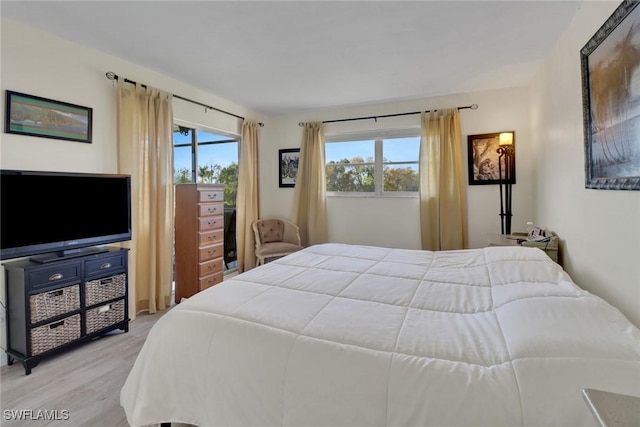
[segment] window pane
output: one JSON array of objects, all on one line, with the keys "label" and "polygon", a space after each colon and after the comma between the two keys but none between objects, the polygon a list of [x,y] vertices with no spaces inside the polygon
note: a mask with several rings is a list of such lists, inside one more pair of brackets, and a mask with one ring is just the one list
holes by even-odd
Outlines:
[{"label": "window pane", "polygon": [[191,150],[193,130],[185,127],[174,125],[174,129],[179,129],[185,133],[181,133],[179,130],[173,131],[174,159],[174,182],[179,183],[192,182],[192,152]]},{"label": "window pane", "polygon": [[418,163],[409,163],[405,164],[399,164],[387,165],[384,167],[383,178],[383,191],[387,192],[400,191],[418,191],[419,182],[418,167]]},{"label": "window pane", "polygon": [[384,192],[418,192],[419,179],[418,175],[419,169],[418,165],[420,144],[420,137],[409,132],[403,131],[395,133],[387,132],[379,138],[372,138],[373,133],[363,134],[359,140],[343,142],[330,142],[325,145],[325,149],[327,165],[327,191],[340,192],[369,192],[382,196]]},{"label": "window pane", "polygon": [[419,161],[420,137],[409,137],[407,138],[396,138],[383,140],[383,158],[385,162]]},{"label": "window pane", "polygon": [[357,192],[375,192],[374,173],[374,165],[368,164],[364,164],[358,165],[354,163],[346,164],[339,164],[331,163],[327,165],[326,174],[327,185],[325,190],[330,191]]},{"label": "window pane", "polygon": [[375,141],[371,140],[367,141],[358,141],[348,142],[326,143],[325,146],[325,159],[327,163],[333,162],[336,163],[348,163],[368,161],[372,163],[375,156]]},{"label": "window pane", "polygon": [[174,182],[179,183],[192,182],[192,170],[191,149],[190,145],[185,147],[174,147]]}]

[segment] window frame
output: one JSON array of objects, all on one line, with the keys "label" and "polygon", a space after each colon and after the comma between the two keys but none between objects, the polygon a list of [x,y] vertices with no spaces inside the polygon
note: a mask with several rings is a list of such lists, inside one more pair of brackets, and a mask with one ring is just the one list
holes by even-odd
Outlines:
[{"label": "window frame", "polygon": [[[376,198],[415,198],[419,197],[419,191],[384,191],[384,166],[398,164],[402,165],[411,164],[416,164],[418,167],[418,176],[420,172],[419,163],[419,152],[416,161],[389,161],[385,162],[383,158],[383,140],[406,138],[421,138],[421,128],[403,128],[401,129],[388,129],[384,130],[329,134],[325,134],[325,159],[326,157],[326,144],[334,144],[363,141],[374,141],[374,163],[367,162],[363,163],[367,165],[373,164],[374,168],[374,192],[342,191],[327,191],[325,182],[326,197]],[[325,161],[325,174],[326,172],[328,163]],[[346,165],[348,164],[338,163],[340,165]]]}]

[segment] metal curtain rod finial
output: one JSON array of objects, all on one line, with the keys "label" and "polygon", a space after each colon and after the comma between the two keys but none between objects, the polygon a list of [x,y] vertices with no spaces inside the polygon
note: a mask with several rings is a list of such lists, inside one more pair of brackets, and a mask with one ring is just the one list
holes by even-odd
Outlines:
[{"label": "metal curtain rod finial", "polygon": [[[244,117],[231,113],[224,110],[213,107],[175,94],[172,94],[173,97],[201,106],[205,108],[205,114],[210,110],[214,110],[224,114],[226,114],[237,118],[242,120],[246,119]],[[105,73],[107,79],[114,81],[118,80],[119,76],[111,71]],[[125,78],[124,82],[134,84],[137,82],[126,79]],[[257,124],[261,127],[264,127],[264,123],[260,122]],[[146,84],[141,86],[146,87]]]}]

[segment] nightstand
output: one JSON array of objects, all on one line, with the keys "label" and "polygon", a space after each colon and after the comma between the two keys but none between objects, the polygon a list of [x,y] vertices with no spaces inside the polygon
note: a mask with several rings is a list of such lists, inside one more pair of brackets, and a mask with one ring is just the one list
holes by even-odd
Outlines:
[{"label": "nightstand", "polygon": [[508,235],[493,235],[488,238],[488,246],[513,246],[536,247],[542,250],[555,262],[559,264],[558,247],[558,237],[554,232],[550,232],[550,239],[547,241],[533,241],[527,240],[527,233],[515,233]]},{"label": "nightstand", "polygon": [[597,421],[599,422],[602,427],[613,427],[636,426],[640,426],[640,397],[631,396],[591,389],[583,389],[582,393],[583,397]]}]

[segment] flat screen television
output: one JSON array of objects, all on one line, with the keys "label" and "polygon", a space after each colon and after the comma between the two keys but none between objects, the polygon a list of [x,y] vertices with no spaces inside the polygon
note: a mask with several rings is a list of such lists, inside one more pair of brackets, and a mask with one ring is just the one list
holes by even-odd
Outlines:
[{"label": "flat screen television", "polygon": [[101,250],[99,245],[131,240],[131,184],[129,175],[49,172],[35,171],[0,170],[0,259],[28,257],[35,261],[47,262]]}]

